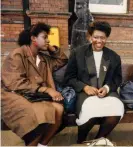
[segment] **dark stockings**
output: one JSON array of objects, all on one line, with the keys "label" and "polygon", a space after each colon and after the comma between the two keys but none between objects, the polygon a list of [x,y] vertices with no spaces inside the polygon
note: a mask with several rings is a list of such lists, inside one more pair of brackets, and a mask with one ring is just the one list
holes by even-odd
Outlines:
[{"label": "dark stockings", "polygon": [[94,118],[90,119],[89,121],[82,125],[78,127],[78,138],[77,143],[83,143],[81,142],[85,141],[89,131],[92,129],[95,124],[100,123],[100,128],[98,133],[96,137],[94,138],[106,137],[114,128],[119,122],[120,118],[120,116],[114,116],[110,117],[96,118]]},{"label": "dark stockings", "polygon": [[102,122],[99,129],[98,133],[95,138],[97,138],[95,139],[102,137],[106,137],[109,133],[110,135],[110,133],[115,127],[119,122],[119,121],[121,117],[119,116],[113,116],[111,117],[104,117],[102,120]]},{"label": "dark stockings", "polygon": [[47,130],[47,129],[49,125],[50,124],[42,124],[40,125],[36,128],[27,134],[22,138],[25,142],[26,146],[32,142],[34,140],[36,140],[34,139],[41,135],[42,130]]},{"label": "dark stockings", "polygon": [[77,142],[78,144],[83,142],[84,141],[85,141],[89,131],[90,131],[97,122],[98,118],[93,118],[91,119],[87,122],[84,124],[80,126],[78,126],[78,138]]}]

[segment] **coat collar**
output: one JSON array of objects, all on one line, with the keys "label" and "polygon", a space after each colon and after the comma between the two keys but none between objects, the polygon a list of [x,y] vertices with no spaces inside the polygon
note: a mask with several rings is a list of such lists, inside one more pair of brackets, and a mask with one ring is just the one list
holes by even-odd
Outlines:
[{"label": "coat collar", "polygon": [[[41,64],[41,68],[39,71],[39,69],[36,65],[36,64],[33,60],[33,58],[32,58],[30,53],[28,49],[28,46],[23,46],[21,47],[22,49],[24,57],[27,59],[25,62],[28,62],[29,61],[33,67],[37,72],[40,76],[41,77],[43,77],[43,71],[44,69],[48,70],[46,72],[47,80],[46,78],[47,82],[48,86],[49,86],[55,89],[55,86],[51,71],[50,65],[48,59],[44,56],[46,56],[45,53],[38,52],[40,53],[38,54],[40,58],[41,61],[40,61],[42,65]],[[29,70],[28,67],[29,64],[27,63],[27,67],[26,65],[27,71]]]},{"label": "coat collar", "polygon": [[[31,55],[29,50],[29,46],[25,46],[27,45],[23,46],[24,55],[34,68],[38,73],[40,76],[40,72],[39,69],[36,65],[35,61],[34,61],[32,56]],[[43,61],[44,63],[45,59],[39,54],[38,54],[40,58],[40,62]]]},{"label": "coat collar", "polygon": [[97,84],[97,79],[96,68],[93,54],[92,45],[91,43],[86,50],[85,57],[86,63],[88,70],[88,71],[90,75],[91,76],[90,81],[92,85],[92,86],[97,87],[102,87],[103,85],[103,84],[106,74],[108,70],[109,64],[110,63],[108,51],[106,47],[103,48],[103,52],[100,68],[100,70],[98,83]]}]

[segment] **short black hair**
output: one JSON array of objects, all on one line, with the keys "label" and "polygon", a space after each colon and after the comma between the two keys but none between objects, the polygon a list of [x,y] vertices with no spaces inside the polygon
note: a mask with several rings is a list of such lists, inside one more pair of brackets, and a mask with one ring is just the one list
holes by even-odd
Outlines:
[{"label": "short black hair", "polygon": [[41,33],[43,31],[47,33],[48,35],[50,31],[51,26],[50,28],[50,25],[45,24],[45,23],[40,22],[36,24],[31,26],[31,27],[25,30],[24,30],[19,34],[18,43],[20,46],[25,45],[30,45],[31,43],[31,36],[36,36],[37,37],[39,33]]},{"label": "short black hair", "polygon": [[88,31],[91,36],[95,30],[98,30],[104,32],[106,35],[106,37],[109,37],[111,32],[111,27],[109,23],[105,21],[95,21],[91,23],[90,23],[88,27]]}]

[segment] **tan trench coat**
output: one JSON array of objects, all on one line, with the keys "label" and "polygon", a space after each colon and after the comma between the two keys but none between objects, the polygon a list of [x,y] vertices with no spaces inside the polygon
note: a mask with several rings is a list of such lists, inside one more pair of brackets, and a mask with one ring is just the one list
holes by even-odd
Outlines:
[{"label": "tan trench coat", "polygon": [[33,58],[30,54],[29,50],[27,46],[23,46],[21,47],[16,49],[8,55],[8,56],[5,60],[2,67],[2,81],[6,87],[13,92],[9,92],[5,91],[2,87],[1,103],[2,111],[2,118],[9,128],[19,136],[22,137],[29,132],[37,127],[39,124],[44,123],[49,123],[54,124],[55,122],[55,110],[51,103],[53,102],[36,102],[32,103],[27,100],[22,96],[14,92],[16,90],[35,92],[37,88],[38,88],[40,84],[54,88],[56,88],[55,87],[52,75],[52,71],[57,68],[62,66],[67,62],[67,58],[64,53],[58,50],[59,51],[50,55],[52,56],[43,56],[43,58],[40,54],[39,56],[41,60],[38,68],[34,62]]}]

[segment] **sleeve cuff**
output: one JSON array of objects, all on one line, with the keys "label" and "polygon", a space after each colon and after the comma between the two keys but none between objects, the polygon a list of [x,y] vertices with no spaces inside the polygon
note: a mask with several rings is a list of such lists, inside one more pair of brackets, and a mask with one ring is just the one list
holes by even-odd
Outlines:
[{"label": "sleeve cuff", "polygon": [[35,92],[37,93],[38,91],[42,86],[40,85],[36,90]]},{"label": "sleeve cuff", "polygon": [[108,85],[104,85],[103,88],[104,86],[107,90],[107,93],[109,93],[110,89]]}]

